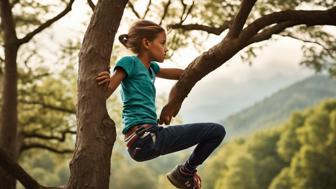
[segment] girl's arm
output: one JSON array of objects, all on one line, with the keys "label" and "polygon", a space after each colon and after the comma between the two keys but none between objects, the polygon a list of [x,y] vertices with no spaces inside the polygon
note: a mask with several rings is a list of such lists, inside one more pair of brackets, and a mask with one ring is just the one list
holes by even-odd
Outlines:
[{"label": "girl's arm", "polygon": [[178,80],[182,74],[184,70],[183,69],[175,68],[160,68],[160,70],[157,75],[157,77],[163,78],[167,79]]},{"label": "girl's arm", "polygon": [[102,72],[98,74],[98,75],[96,78],[97,84],[103,86],[105,90],[107,93],[108,97],[112,94],[119,85],[124,78],[126,77],[126,73],[123,69],[117,68],[115,72],[112,73],[111,78],[109,72],[105,71]]}]

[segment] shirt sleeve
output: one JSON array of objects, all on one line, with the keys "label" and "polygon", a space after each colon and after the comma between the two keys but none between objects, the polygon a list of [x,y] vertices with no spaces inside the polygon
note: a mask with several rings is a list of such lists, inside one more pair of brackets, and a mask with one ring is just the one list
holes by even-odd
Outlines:
[{"label": "shirt sleeve", "polygon": [[153,71],[154,69],[155,74],[159,73],[160,69],[159,65],[157,65],[159,64],[153,61],[151,67],[152,65]]},{"label": "shirt sleeve", "polygon": [[131,76],[134,68],[134,62],[132,58],[128,56],[125,56],[118,60],[114,68],[113,69],[114,72],[117,68],[122,68],[126,73],[127,74],[126,78],[127,77]]}]

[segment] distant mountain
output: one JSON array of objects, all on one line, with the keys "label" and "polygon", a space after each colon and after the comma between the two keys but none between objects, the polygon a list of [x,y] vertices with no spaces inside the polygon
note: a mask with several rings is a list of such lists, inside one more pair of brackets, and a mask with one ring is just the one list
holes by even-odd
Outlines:
[{"label": "distant mountain", "polygon": [[227,129],[228,137],[240,136],[248,134],[260,129],[273,126],[285,120],[291,113],[305,109],[305,108],[316,104],[323,99],[328,98],[336,98],[336,80],[331,79],[327,76],[323,75],[315,75],[280,90],[274,94],[239,112],[230,116],[222,122]]}]

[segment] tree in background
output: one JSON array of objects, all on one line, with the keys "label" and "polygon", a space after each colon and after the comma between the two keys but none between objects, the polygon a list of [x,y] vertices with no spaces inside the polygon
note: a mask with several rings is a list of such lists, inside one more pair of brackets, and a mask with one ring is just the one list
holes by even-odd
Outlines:
[{"label": "tree in background", "polygon": [[[40,33],[69,12],[74,1],[75,0],[66,1],[62,1],[66,7],[55,16],[48,20],[41,18],[54,7],[48,7],[42,3],[27,1],[18,1],[0,0],[1,24],[2,30],[1,35],[4,46],[3,69],[3,80],[2,101],[0,130],[1,128],[0,137],[0,147],[15,161],[17,160],[19,151],[21,148],[21,142],[17,143],[18,125],[18,82],[17,55],[18,51],[21,46],[30,42],[36,34]],[[9,176],[2,169],[0,172],[0,183],[8,188],[15,188],[15,179]],[[18,15],[13,15],[13,9],[20,9],[22,12]],[[31,25],[26,25],[28,20]],[[32,11],[31,7],[37,8]],[[29,10],[24,8],[30,6]]]}]

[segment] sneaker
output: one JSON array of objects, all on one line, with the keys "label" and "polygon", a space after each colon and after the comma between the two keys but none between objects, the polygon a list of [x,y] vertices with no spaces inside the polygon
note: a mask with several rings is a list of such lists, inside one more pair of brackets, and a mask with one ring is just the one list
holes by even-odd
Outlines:
[{"label": "sneaker", "polygon": [[201,189],[201,180],[200,176],[196,173],[197,171],[196,169],[195,172],[190,174],[186,173],[181,174],[181,170],[180,168],[184,165],[177,165],[172,171],[167,174],[167,177],[170,182],[176,187],[182,189]]}]

